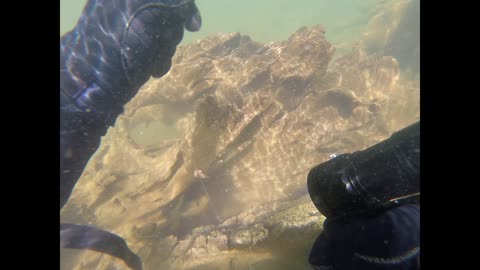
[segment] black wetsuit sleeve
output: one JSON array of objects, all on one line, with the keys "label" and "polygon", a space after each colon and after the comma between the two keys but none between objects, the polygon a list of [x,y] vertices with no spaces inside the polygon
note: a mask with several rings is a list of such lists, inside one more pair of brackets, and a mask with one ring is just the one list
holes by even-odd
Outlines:
[{"label": "black wetsuit sleeve", "polygon": [[408,204],[391,208],[373,215],[364,215],[331,221],[327,219],[324,225],[324,230],[315,242],[310,253],[309,262],[315,269],[354,270],[420,270],[420,205]]},{"label": "black wetsuit sleeve", "polygon": [[323,232],[316,240],[313,245],[309,257],[309,262],[313,269],[318,270],[333,270],[332,261],[330,250],[331,246],[329,241],[325,232]]}]

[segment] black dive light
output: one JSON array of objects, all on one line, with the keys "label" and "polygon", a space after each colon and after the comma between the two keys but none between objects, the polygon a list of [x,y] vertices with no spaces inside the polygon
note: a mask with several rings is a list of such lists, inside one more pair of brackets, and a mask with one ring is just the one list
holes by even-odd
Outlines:
[{"label": "black dive light", "polygon": [[313,202],[319,211],[328,218],[333,218],[357,214],[409,201],[419,202],[420,194],[420,122],[417,122],[393,134],[390,138],[362,151],[340,155],[311,169],[307,179],[308,191]]}]

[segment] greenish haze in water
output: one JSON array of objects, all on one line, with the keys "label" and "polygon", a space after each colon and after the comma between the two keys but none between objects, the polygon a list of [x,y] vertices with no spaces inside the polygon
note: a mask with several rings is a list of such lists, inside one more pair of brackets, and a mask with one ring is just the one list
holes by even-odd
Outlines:
[{"label": "greenish haze in water", "polygon": [[[199,32],[193,33],[186,31],[182,44],[187,44],[219,32],[227,33],[236,32],[250,36],[253,40],[261,43],[285,40],[300,27],[320,24],[325,27],[327,39],[336,46],[349,50],[352,42],[359,41],[376,5],[384,0],[195,0],[202,16],[202,27]],[[152,145],[181,136],[181,132],[173,126],[169,126],[159,122],[153,122],[148,127],[143,124],[133,127],[130,134],[137,143],[144,145]],[[271,261],[261,262],[255,265],[255,269],[306,269],[306,257],[309,251],[283,244],[279,246],[278,254],[284,256]],[[60,0],[61,8],[60,36],[74,27],[87,0]],[[79,252],[64,250],[62,255],[68,257]],[[74,268],[69,264],[67,269]],[[420,75],[416,73],[417,81]],[[299,251],[292,253],[292,249]]]},{"label": "greenish haze in water", "polygon": [[[253,40],[264,43],[268,42],[285,40],[300,27],[320,24],[325,27],[327,39],[337,47],[337,56],[342,50],[349,51],[353,43],[360,40],[367,24],[376,6],[385,0],[195,0],[202,16],[202,27],[199,32],[194,33],[186,31],[181,44],[187,44],[219,32],[227,33],[236,32],[250,36]],[[154,123],[150,127],[138,126],[131,131],[134,140],[143,144],[153,144],[166,139],[177,136],[178,132],[172,127],[164,127],[159,123]],[[60,36],[74,27],[87,0],[60,0],[61,8]],[[162,136],[158,136],[160,129]]]},{"label": "greenish haze in water", "polygon": [[[202,29],[196,33],[186,32],[182,45],[219,32],[239,32],[250,36],[254,41],[263,42],[285,40],[300,27],[321,24],[326,28],[328,40],[335,43],[358,40],[371,12],[373,7],[383,0],[197,0],[196,3],[202,15]],[[61,14],[60,35],[70,30],[75,24],[87,0],[60,0],[61,8]]]}]

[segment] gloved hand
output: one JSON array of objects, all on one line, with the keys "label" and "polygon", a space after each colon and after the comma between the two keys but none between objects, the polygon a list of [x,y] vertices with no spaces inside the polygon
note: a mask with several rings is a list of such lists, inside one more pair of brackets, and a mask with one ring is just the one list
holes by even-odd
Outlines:
[{"label": "gloved hand", "polygon": [[60,51],[61,79],[60,83],[62,100],[62,106],[66,109],[76,111],[76,109],[94,111],[104,113],[115,113],[136,94],[138,90],[151,76],[160,77],[167,73],[171,65],[171,59],[176,49],[183,36],[184,27],[191,32],[199,30],[201,23],[201,18],[198,10],[193,0],[89,0],[75,28],[61,38]]},{"label": "gloved hand", "polygon": [[324,223],[324,229],[313,245],[309,258],[309,262],[314,269],[347,270],[368,270],[372,269],[385,270],[420,270],[420,205],[412,204],[396,206],[382,212],[352,217],[331,220],[327,218]]}]

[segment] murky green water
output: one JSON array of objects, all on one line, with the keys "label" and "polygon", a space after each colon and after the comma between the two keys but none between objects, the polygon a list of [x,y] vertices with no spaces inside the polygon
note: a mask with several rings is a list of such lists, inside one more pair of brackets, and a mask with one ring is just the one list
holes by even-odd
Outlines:
[{"label": "murky green water", "polygon": [[[186,33],[183,43],[187,43],[218,32],[238,32],[249,35],[255,40],[261,42],[276,41],[286,39],[289,35],[300,27],[321,24],[325,26],[329,40],[336,42],[342,42],[346,40],[352,40],[359,37],[369,17],[373,6],[382,0],[301,0],[297,1],[287,0],[196,0],[197,5],[202,15],[202,29],[196,33]],[[64,33],[73,27],[86,1],[82,0],[61,0],[61,23],[60,34]]]},{"label": "murky green water", "polygon": [[[200,31],[193,33],[186,31],[181,45],[192,43],[203,38],[220,32],[224,33],[239,32],[244,35],[248,35],[257,42],[265,43],[285,40],[300,27],[322,24],[326,31],[326,37],[337,49],[336,56],[351,50],[354,44],[363,40],[377,6],[386,0],[195,0],[202,16],[202,27]],[[143,122],[130,127],[129,134],[136,143],[142,146],[154,146],[179,137],[185,132],[173,124],[169,124],[159,121],[153,121],[147,124]],[[309,250],[301,250],[295,253],[290,252],[291,245],[284,248],[280,245],[278,254],[286,258],[275,258],[257,264],[254,269],[300,269],[298,265],[306,266],[305,261]],[[60,0],[61,6],[61,13],[60,36],[74,27],[87,0]],[[420,59],[412,60],[411,47],[419,48],[419,39],[409,38],[408,48],[403,51],[401,45],[397,48],[387,48],[401,56],[405,55],[405,59],[397,59],[400,63],[416,61]],[[417,67],[410,66],[401,72],[401,76],[413,77],[417,82],[420,78]],[[383,36],[381,30],[372,32],[369,38],[381,45]],[[394,25],[395,16],[390,16],[387,12],[379,21],[384,20],[385,26]],[[73,257],[81,254],[76,251],[63,251],[63,257]],[[75,269],[74,265],[65,260],[62,265],[62,269]],[[411,28],[405,35],[416,35],[420,30]],[[399,3],[409,0],[390,0]]]},{"label": "murky green water", "polygon": [[[298,1],[286,0],[197,0],[196,3],[202,16],[202,27],[199,31],[194,33],[186,31],[181,44],[187,44],[210,35],[220,32],[226,33],[237,32],[248,35],[254,40],[262,43],[285,40],[300,27],[320,24],[325,27],[328,40],[337,46],[338,54],[350,50],[352,45],[361,38],[369,19],[377,4],[384,0],[302,0]],[[70,30],[76,23],[86,2],[85,0],[60,0],[61,6],[61,14],[60,35]],[[166,137],[172,137],[172,129],[163,127],[161,123],[154,123],[150,126],[138,126],[132,132],[132,136],[142,144],[150,144],[165,139],[164,136],[158,136],[159,132],[167,132]]]}]

